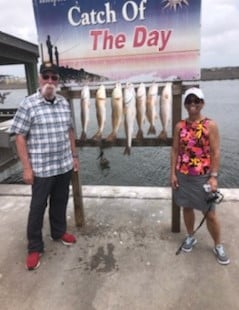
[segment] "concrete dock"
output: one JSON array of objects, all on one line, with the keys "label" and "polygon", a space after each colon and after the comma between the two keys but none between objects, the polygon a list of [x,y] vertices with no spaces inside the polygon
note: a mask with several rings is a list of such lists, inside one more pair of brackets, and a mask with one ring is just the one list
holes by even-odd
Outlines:
[{"label": "concrete dock", "polygon": [[[181,233],[171,233],[171,192],[170,188],[83,186],[83,196],[86,224],[85,229],[80,229],[75,226],[73,200],[71,195],[68,210],[68,231],[76,235],[77,243],[70,248],[49,239],[48,213],[46,212],[43,232],[45,244],[45,252],[41,259],[40,268],[34,271],[28,271],[24,268],[26,253],[26,224],[30,198],[30,187],[26,185],[0,185],[1,250],[0,261],[0,307],[4,310],[140,310],[204,310],[233,310],[239,309],[239,295],[238,291],[239,275],[239,228],[239,189],[221,189],[225,199],[217,206],[222,228],[222,239],[232,262],[226,266],[218,264],[212,251],[213,243],[204,224],[196,234],[198,242],[192,252],[174,255],[185,235],[185,228],[181,220]],[[197,224],[202,219],[201,214],[197,212]]]}]

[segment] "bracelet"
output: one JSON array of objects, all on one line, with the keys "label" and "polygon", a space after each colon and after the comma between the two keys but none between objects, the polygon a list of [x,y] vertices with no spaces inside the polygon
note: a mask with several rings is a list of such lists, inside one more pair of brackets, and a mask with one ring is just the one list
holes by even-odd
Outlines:
[{"label": "bracelet", "polygon": [[210,175],[212,177],[218,177],[218,173],[216,172],[211,172]]}]

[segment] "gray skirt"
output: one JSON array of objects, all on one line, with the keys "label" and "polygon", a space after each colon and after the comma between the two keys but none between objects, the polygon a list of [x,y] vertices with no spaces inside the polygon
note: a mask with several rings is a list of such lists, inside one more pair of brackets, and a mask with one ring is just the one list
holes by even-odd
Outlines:
[{"label": "gray skirt", "polygon": [[179,185],[178,189],[173,191],[173,198],[176,204],[181,207],[191,208],[199,210],[203,212],[207,211],[211,204],[211,210],[215,209],[215,203],[208,203],[207,200],[209,197],[209,193],[205,192],[203,185],[206,184],[209,178],[209,174],[196,176],[185,175],[181,173],[177,172],[177,176]]}]

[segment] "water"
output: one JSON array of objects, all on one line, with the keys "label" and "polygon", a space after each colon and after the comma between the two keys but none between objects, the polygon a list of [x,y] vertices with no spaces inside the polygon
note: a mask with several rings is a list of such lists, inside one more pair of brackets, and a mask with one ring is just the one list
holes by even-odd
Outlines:
[{"label": "water", "polygon": [[[131,156],[123,156],[123,147],[115,147],[104,150],[104,154],[110,163],[110,169],[101,169],[98,158],[99,152],[99,148],[95,147],[85,147],[79,149],[81,165],[81,179],[83,185],[104,185],[127,186],[157,186],[162,187],[169,186],[170,166],[170,147],[133,147]],[[239,90],[238,84],[239,80],[227,80],[225,81],[213,81],[201,82],[200,86],[204,92],[206,100],[203,114],[213,119],[217,122],[219,128],[221,140],[221,165],[219,179],[220,187],[231,188],[239,188],[239,167],[237,163],[239,156],[238,138],[239,126],[238,118]],[[91,116],[88,134],[90,138],[97,130],[94,102],[92,99],[91,110]],[[103,136],[107,136],[111,130],[111,111],[110,102],[108,99],[107,108],[107,121]],[[75,100],[74,105],[76,113],[77,135],[79,138],[81,131],[80,117],[79,113],[80,109],[79,101]],[[157,122],[157,136],[162,128],[158,117]],[[123,125],[118,136],[124,137]],[[19,94],[22,90],[13,91],[19,99]],[[10,94],[6,101],[5,108],[9,104]],[[147,122],[143,131],[146,133],[148,128]],[[187,116],[183,108],[183,117]],[[16,104],[17,100],[10,101]],[[11,94],[12,100],[15,95]],[[169,135],[173,134],[170,129]],[[138,127],[135,126],[135,133]]]},{"label": "water", "polygon": [[0,105],[0,108],[3,109],[13,109],[17,108],[19,104],[27,94],[27,90],[25,89],[21,89],[11,90],[13,89],[4,90],[0,89],[0,93],[9,92],[9,93],[6,97],[4,104]]},{"label": "water", "polygon": [[207,101],[205,108],[205,113],[216,121],[219,128],[221,140],[221,164],[219,181],[221,187],[232,188],[238,188],[239,184],[239,180],[238,176],[239,170],[238,162],[239,154],[239,149],[238,145],[239,139],[238,135],[239,125],[238,119],[239,89],[238,80],[229,80],[223,81],[202,82],[201,86],[205,93]]}]

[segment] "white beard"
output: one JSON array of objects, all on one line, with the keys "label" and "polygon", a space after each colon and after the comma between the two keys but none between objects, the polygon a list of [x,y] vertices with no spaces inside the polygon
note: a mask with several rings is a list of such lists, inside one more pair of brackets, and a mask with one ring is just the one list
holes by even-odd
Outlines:
[{"label": "white beard", "polygon": [[45,96],[45,98],[50,100],[53,99],[56,95],[56,91],[57,89],[55,85],[50,84],[46,84],[41,88],[41,92],[44,98]]}]

